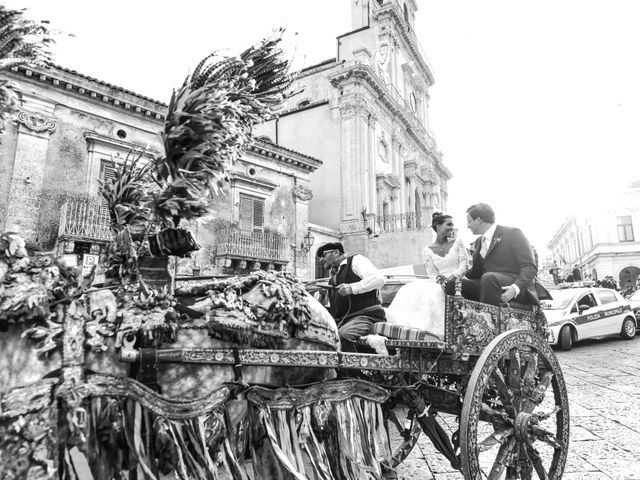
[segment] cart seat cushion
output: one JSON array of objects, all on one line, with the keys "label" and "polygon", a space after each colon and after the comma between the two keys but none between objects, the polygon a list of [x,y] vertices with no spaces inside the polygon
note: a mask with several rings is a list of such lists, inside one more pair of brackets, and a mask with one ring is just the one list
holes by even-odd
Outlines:
[{"label": "cart seat cushion", "polygon": [[371,333],[381,335],[391,339],[414,341],[440,341],[441,339],[435,334],[425,330],[393,324],[386,322],[379,322],[374,325]]}]

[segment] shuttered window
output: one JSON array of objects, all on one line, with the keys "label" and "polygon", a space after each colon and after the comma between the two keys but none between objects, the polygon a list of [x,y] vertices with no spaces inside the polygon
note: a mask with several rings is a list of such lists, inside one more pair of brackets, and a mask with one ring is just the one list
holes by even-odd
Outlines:
[{"label": "shuttered window", "polygon": [[104,181],[106,179],[110,179],[115,177],[116,171],[116,165],[114,161],[110,160],[102,159],[100,169],[100,180]]},{"label": "shuttered window", "polygon": [[264,199],[240,193],[239,225],[241,230],[262,230],[264,223]]},{"label": "shuttered window", "polygon": [[[100,166],[100,176],[99,176],[101,183],[108,179],[113,179],[116,175],[116,165],[114,161],[110,160],[102,159]],[[108,205],[106,200],[99,192],[98,194],[102,206],[101,210],[101,214],[106,214],[108,218]]]}]

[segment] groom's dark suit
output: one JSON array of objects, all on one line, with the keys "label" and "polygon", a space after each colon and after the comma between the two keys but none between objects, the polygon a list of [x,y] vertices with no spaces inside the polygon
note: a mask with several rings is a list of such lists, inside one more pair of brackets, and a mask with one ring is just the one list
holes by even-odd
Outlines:
[{"label": "groom's dark suit", "polygon": [[466,298],[499,306],[502,292],[501,287],[515,284],[521,292],[513,301],[531,305],[539,305],[539,301],[535,286],[535,280],[537,269],[533,251],[527,239],[519,229],[497,225],[485,257],[481,257],[482,235],[476,240],[472,267],[462,280],[462,295]]}]

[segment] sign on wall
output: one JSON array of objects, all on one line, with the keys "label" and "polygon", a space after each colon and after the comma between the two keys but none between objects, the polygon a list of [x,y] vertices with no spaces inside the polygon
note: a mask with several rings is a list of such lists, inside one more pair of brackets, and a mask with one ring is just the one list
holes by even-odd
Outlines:
[{"label": "sign on wall", "polygon": [[95,265],[97,269],[99,259],[99,255],[95,254],[83,254],[82,272],[82,276],[88,276],[91,272],[92,269]]}]

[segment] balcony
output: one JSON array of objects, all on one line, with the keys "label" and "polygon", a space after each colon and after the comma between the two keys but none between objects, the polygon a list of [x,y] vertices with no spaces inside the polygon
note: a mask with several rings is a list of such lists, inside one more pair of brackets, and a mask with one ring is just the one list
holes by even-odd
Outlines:
[{"label": "balcony", "polygon": [[109,225],[110,221],[108,212],[103,203],[98,199],[84,199],[80,200],[69,200],[62,205],[58,235],[59,240],[67,240],[108,243],[113,239]]},{"label": "balcony", "polygon": [[261,262],[282,263],[287,263],[289,260],[288,256],[289,250],[287,240],[285,236],[275,233],[259,231],[246,231],[233,227],[220,229],[216,231],[216,256],[219,258],[227,258],[248,260]]},{"label": "balcony", "polygon": [[427,225],[422,214],[417,214],[413,211],[408,213],[396,214],[380,216],[376,216],[374,220],[375,224],[374,233],[378,234],[406,232],[413,231],[424,231]]}]

